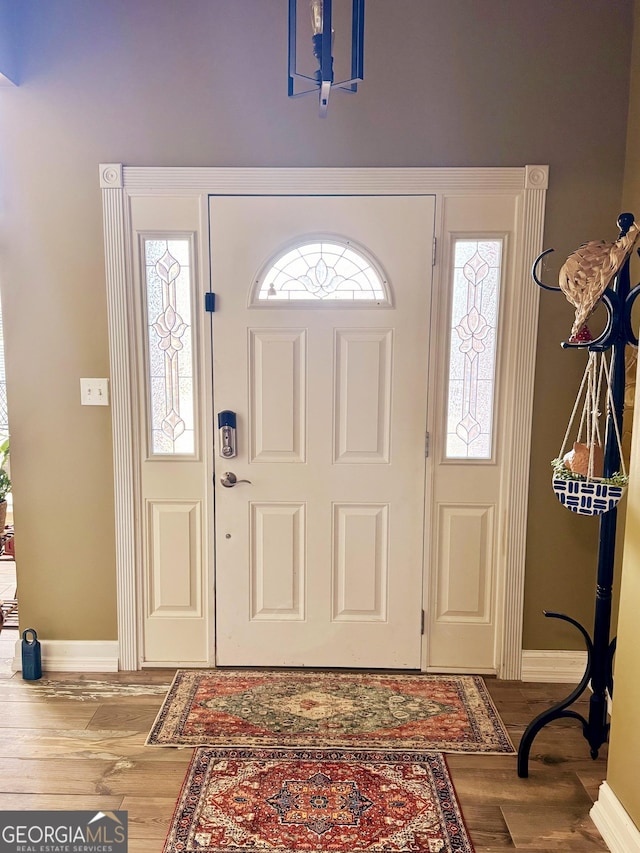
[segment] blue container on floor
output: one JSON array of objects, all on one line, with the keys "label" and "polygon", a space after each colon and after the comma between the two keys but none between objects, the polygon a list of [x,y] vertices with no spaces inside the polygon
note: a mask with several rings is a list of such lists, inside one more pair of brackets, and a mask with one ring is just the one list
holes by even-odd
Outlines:
[{"label": "blue container on floor", "polygon": [[[35,629],[29,628],[22,633],[22,676],[24,680],[36,680],[42,677],[41,654],[41,648]],[[26,639],[29,634],[33,635],[31,639]]]}]

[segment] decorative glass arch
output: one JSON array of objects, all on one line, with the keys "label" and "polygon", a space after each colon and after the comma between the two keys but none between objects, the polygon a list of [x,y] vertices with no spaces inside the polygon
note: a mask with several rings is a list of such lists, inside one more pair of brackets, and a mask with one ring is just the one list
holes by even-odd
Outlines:
[{"label": "decorative glass arch", "polygon": [[355,247],[351,241],[343,241],[338,238],[308,238],[280,253],[266,264],[253,289],[250,305],[263,305],[299,302],[319,304],[337,301],[353,304],[367,303],[379,306],[391,306],[389,285],[379,265],[359,247]]}]

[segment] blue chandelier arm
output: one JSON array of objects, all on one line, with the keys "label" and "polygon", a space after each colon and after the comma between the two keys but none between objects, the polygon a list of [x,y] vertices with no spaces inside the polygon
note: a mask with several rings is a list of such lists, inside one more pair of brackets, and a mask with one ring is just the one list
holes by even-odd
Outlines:
[{"label": "blue chandelier arm", "polygon": [[553,248],[544,251],[537,257],[533,264],[531,274],[536,284],[542,288],[547,290],[561,292],[561,287],[549,286],[542,282],[537,273],[538,266],[540,265],[545,256],[553,252]]},{"label": "blue chandelier arm", "polygon": [[357,83],[364,79],[364,24],[365,0],[355,0],[352,7],[352,45],[351,52],[352,56],[351,69],[351,80],[339,85],[343,86],[348,83],[348,91],[357,92]]},{"label": "blue chandelier arm", "polygon": [[[290,79],[291,83],[289,97],[295,99],[311,93],[318,93],[318,87],[316,78],[296,72]],[[359,80],[359,78],[348,80],[331,83],[331,89],[339,89],[349,94],[353,94],[357,93],[357,88],[354,88]],[[295,92],[293,90],[293,78],[297,80],[308,81],[313,84],[312,88],[302,90]]]}]

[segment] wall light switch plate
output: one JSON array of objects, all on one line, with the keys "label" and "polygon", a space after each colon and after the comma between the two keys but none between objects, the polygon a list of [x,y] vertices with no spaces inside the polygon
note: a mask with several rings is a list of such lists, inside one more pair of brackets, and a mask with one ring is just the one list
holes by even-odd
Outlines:
[{"label": "wall light switch plate", "polygon": [[106,378],[80,378],[81,398],[81,405],[94,405],[109,406],[109,380]]}]

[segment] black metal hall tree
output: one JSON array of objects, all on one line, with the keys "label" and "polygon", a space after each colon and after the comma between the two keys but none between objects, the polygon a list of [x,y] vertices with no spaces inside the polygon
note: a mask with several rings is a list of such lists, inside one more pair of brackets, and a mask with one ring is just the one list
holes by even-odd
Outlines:
[{"label": "black metal hall tree", "polygon": [[[609,732],[607,694],[613,696],[613,662],[616,640],[610,639],[617,511],[615,506],[600,516],[597,574],[593,632],[592,637],[578,621],[562,613],[544,611],[545,617],[561,619],[575,626],[584,637],[587,653],[587,662],[585,672],[579,684],[565,699],[540,714],[531,721],[524,733],[519,746],[517,769],[518,777],[528,777],[529,754],[534,738],[545,725],[559,718],[575,718],[582,724],[583,735],[589,744],[591,757],[595,759]],[[640,284],[630,289],[630,256],[600,298],[607,310],[608,317],[605,329],[596,339],[589,342],[562,343],[563,348],[580,348],[595,352],[611,351],[610,366],[613,412],[608,409],[604,455],[604,477],[611,477],[620,467],[620,452],[613,421],[614,413],[621,434],[622,430],[625,386],[625,350],[628,345],[638,347],[638,339],[632,331],[631,312],[636,298],[640,293]],[[570,707],[590,685],[592,690],[587,718]],[[625,236],[635,221],[633,214],[623,213],[618,218],[619,238]],[[551,287],[543,283],[537,275],[538,265],[552,249],[544,252],[535,260],[532,273],[535,282],[545,290],[560,291],[560,287]]]}]

